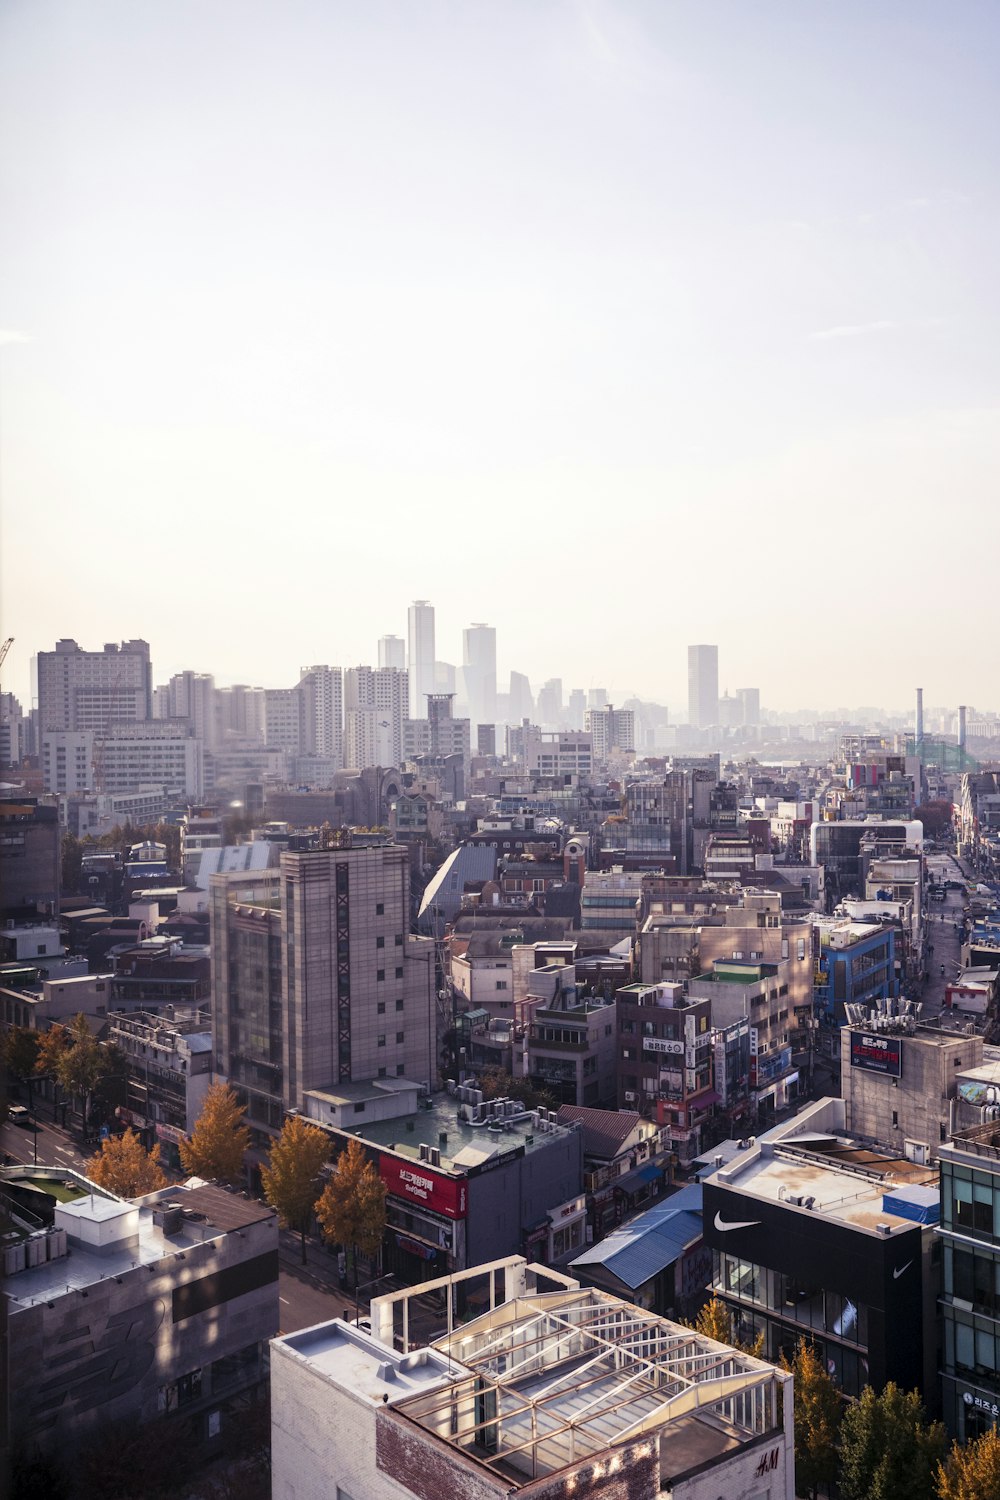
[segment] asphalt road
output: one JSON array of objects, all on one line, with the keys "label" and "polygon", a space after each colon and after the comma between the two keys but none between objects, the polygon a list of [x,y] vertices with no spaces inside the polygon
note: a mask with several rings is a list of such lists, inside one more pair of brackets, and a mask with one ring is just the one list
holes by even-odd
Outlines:
[{"label": "asphalt road", "polygon": [[[33,1130],[7,1122],[0,1126],[0,1150],[19,1164],[32,1164],[36,1161],[42,1165],[72,1168],[82,1171],[89,1153],[84,1154],[80,1152],[73,1137],[69,1133],[54,1126],[51,1121],[36,1115],[37,1130]],[[18,1101],[26,1104],[26,1098]]]}]

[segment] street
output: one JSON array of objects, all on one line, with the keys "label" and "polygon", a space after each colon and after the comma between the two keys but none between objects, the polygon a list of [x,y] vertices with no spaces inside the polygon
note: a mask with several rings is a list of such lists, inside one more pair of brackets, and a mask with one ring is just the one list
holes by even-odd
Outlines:
[{"label": "street", "polygon": [[[944,987],[957,976],[960,964],[960,939],[956,927],[961,928],[966,897],[962,891],[948,891],[943,902],[927,900],[925,967],[929,975],[920,997],[923,1004],[922,1020],[941,1017],[948,1026],[964,1027],[968,1021],[979,1018],[944,1011]],[[927,858],[928,869],[938,884],[950,879],[971,879],[953,855],[945,853],[930,853]]]}]

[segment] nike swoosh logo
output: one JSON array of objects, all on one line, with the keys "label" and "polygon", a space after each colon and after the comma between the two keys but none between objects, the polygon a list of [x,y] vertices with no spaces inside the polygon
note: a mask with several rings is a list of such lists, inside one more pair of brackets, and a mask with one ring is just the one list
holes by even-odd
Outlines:
[{"label": "nike swoosh logo", "polygon": [[902,1267],[893,1271],[893,1278],[897,1279],[913,1264],[912,1260]]},{"label": "nike swoosh logo", "polygon": [[759,1225],[762,1221],[733,1221],[729,1222],[723,1221],[719,1212],[717,1212],[714,1219],[714,1225],[717,1230],[721,1232],[725,1232]]}]

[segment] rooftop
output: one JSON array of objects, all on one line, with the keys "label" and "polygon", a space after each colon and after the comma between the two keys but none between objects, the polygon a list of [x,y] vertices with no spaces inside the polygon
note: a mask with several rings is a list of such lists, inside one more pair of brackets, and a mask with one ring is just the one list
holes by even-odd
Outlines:
[{"label": "rooftop", "polygon": [[550,1122],[540,1126],[536,1112],[527,1111],[518,1102],[515,1112],[500,1120],[470,1123],[475,1107],[446,1092],[427,1097],[422,1106],[412,1113],[382,1120],[364,1120],[348,1131],[371,1143],[402,1155],[419,1159],[421,1145],[439,1149],[441,1154],[439,1169],[456,1171],[485,1160],[496,1154],[523,1147],[528,1153],[542,1149],[553,1134],[568,1135],[572,1127]]},{"label": "rooftop", "polygon": [[[448,1412],[456,1414],[447,1441],[508,1487],[519,1488],[633,1439],[657,1437],[660,1483],[666,1489],[684,1474],[782,1429],[782,1385],[789,1377],[769,1365],[596,1289],[571,1289],[514,1298],[431,1346],[454,1361],[451,1374],[433,1389],[395,1401],[390,1412],[441,1438],[449,1429]],[[488,1404],[476,1395],[486,1386],[493,1394]]]},{"label": "rooftop", "polygon": [[374,1403],[400,1399],[440,1387],[455,1367],[448,1357],[433,1349],[420,1349],[403,1355],[340,1318],[283,1337],[278,1342],[280,1346],[327,1379],[354,1392],[360,1399]]}]

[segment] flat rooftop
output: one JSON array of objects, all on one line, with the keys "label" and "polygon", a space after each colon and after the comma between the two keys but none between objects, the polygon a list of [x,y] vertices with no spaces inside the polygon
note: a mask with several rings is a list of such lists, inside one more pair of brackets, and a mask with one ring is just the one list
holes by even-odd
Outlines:
[{"label": "flat rooftop", "polygon": [[[454,1371],[438,1388],[394,1402],[394,1413],[441,1437],[450,1415],[451,1444],[517,1489],[640,1435],[658,1435],[662,1488],[711,1460],[736,1451],[768,1433],[782,1434],[782,1384],[788,1377],[773,1367],[596,1289],[574,1289],[516,1298],[471,1322],[431,1347],[455,1359]],[[484,1415],[482,1387],[491,1388],[496,1399]]]},{"label": "flat rooftop", "polygon": [[734,1158],[730,1164],[720,1168],[714,1179],[718,1184],[772,1202],[785,1202],[799,1196],[812,1200],[809,1206],[788,1205],[874,1234],[878,1224],[888,1224],[891,1229],[912,1229],[914,1221],[883,1208],[883,1195],[908,1186],[935,1186],[938,1172],[894,1155],[874,1151],[847,1138],[817,1132],[775,1141],[766,1141]]},{"label": "flat rooftop", "polygon": [[[192,1187],[175,1183],[153,1195],[126,1202],[95,1188],[76,1172],[55,1173],[64,1190],[82,1186],[71,1200],[59,1194],[64,1224],[68,1218],[83,1216],[95,1225],[134,1215],[139,1232],[101,1249],[91,1248],[74,1238],[69,1253],[17,1272],[6,1280],[4,1287],[10,1315],[41,1300],[47,1301],[122,1274],[141,1265],[153,1265],[203,1243],[275,1217],[272,1208],[191,1178]],[[177,1232],[168,1234],[154,1220],[154,1214],[168,1203],[180,1203],[186,1213]],[[25,1178],[38,1187],[43,1169],[31,1169]],[[18,1169],[2,1169],[0,1180],[21,1178]]]},{"label": "flat rooftop", "polygon": [[456,1362],[433,1348],[419,1349],[403,1355],[379,1341],[370,1334],[338,1318],[283,1337],[275,1341],[278,1347],[291,1353],[325,1378],[373,1404],[381,1404],[436,1389],[460,1372]]},{"label": "flat rooftop", "polygon": [[473,1107],[445,1092],[428,1097],[425,1104],[412,1113],[390,1119],[360,1122],[350,1133],[358,1133],[364,1141],[418,1158],[421,1144],[441,1150],[441,1169],[468,1167],[497,1154],[522,1146],[527,1153],[543,1149],[553,1136],[566,1136],[575,1127],[549,1123],[542,1129],[530,1113],[505,1120],[501,1129],[493,1131],[486,1123],[475,1125],[469,1123]]}]

